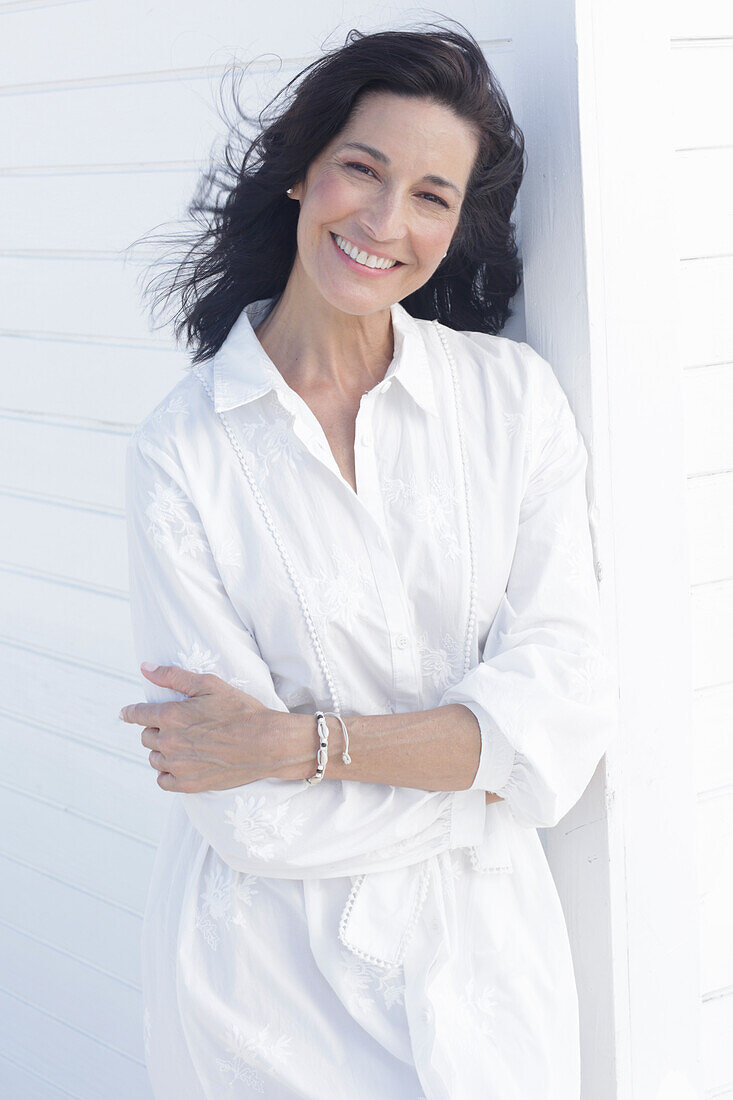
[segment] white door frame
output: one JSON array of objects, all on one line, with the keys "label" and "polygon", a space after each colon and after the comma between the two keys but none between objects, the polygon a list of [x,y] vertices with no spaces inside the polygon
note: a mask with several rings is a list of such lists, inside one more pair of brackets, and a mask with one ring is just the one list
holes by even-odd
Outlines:
[{"label": "white door frame", "polygon": [[519,119],[527,141],[528,171],[520,193],[527,341],[551,362],[569,398],[590,453],[588,485],[594,543],[608,649],[618,673],[620,730],[582,799],[560,824],[543,837],[570,931],[580,1002],[584,1100],[694,1100],[702,1095],[699,1049],[699,947],[689,602],[681,368],[675,342],[676,257],[672,227],[673,142],[671,125],[669,12],[661,0],[518,0],[516,54]]}]

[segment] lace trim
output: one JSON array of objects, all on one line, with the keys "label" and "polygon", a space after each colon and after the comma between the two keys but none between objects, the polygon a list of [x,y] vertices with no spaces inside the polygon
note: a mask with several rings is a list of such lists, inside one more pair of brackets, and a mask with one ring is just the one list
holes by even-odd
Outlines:
[{"label": "lace trim", "polygon": [[389,968],[402,964],[407,947],[413,936],[428,893],[430,878],[430,868],[428,860],[419,865],[420,878],[416,900],[412,912],[406,925],[398,948],[396,960],[390,962],[360,949],[346,939],[346,927],[358,894],[366,878],[366,874],[358,875],[352,887],[340,919],[338,933],[339,939],[346,948],[364,961],[373,965]]},{"label": "lace trim", "polygon": [[[319,663],[328,687],[332,705],[331,709],[337,716],[341,714],[339,692],[323,649],[309,608],[304,593],[297,577],[291,560],[277,530],[273,517],[246,462],[244,455],[229,424],[221,411],[216,413],[225,429],[265,521],[274,539],[301,607]],[[206,391],[214,408],[214,394],[208,382],[203,376],[198,365],[192,369]]]}]

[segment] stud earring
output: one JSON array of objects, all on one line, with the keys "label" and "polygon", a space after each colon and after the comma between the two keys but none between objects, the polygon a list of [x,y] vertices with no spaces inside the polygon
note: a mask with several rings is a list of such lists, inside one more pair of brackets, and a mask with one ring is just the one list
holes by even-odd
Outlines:
[{"label": "stud earring", "polygon": [[288,188],[286,193],[289,195],[290,195],[292,191],[292,187],[290,188]]}]

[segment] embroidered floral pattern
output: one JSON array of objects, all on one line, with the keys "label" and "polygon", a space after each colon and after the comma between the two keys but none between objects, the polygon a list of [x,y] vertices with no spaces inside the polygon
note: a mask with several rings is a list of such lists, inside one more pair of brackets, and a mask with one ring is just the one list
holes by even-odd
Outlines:
[{"label": "embroidered floral pattern", "polygon": [[586,588],[595,588],[596,584],[591,559],[588,553],[585,540],[578,528],[577,524],[566,513],[556,517],[552,525],[552,530],[555,545],[562,554],[565,562],[565,577],[575,585]]},{"label": "embroidered floral pattern", "polygon": [[[566,398],[553,395],[553,399],[542,398],[539,403],[536,414],[536,431],[539,439],[546,441],[538,443],[535,460],[539,462],[543,446],[548,446],[557,435],[556,445],[561,453],[569,454],[574,451],[578,443],[579,434],[575,420]],[[561,401],[558,409],[558,400]]]},{"label": "embroidered floral pattern", "polygon": [[182,667],[190,671],[202,674],[212,672],[217,674],[220,666],[220,655],[206,649],[198,642],[193,642],[187,652],[179,650],[177,654],[177,663]]},{"label": "embroidered floral pattern", "polygon": [[269,805],[264,796],[257,798],[250,796],[244,798],[239,794],[235,798],[235,810],[225,810],[225,817],[232,823],[234,840],[244,845],[253,857],[265,860],[275,858],[279,842],[286,843],[302,833],[307,819],[305,814],[299,813],[292,807],[284,803],[275,806]]},{"label": "embroidered floral pattern", "polygon": [[196,557],[208,553],[208,545],[200,522],[190,515],[190,504],[184,493],[175,484],[156,481],[152,490],[148,491],[149,502],[144,510],[148,521],[147,531],[157,548],[174,548],[180,555]]},{"label": "embroidered floral pattern", "polygon": [[238,677],[232,677],[227,681],[233,686],[251,695],[252,693],[249,689],[252,683],[251,679],[247,679]]},{"label": "embroidered floral pattern", "polygon": [[258,880],[257,876],[226,870],[220,865],[215,865],[207,872],[205,889],[199,896],[201,904],[196,910],[195,923],[211,950],[217,950],[220,940],[219,924],[228,930],[233,924],[244,928],[247,922],[241,907],[245,905],[251,907],[253,896],[257,894],[256,884]]},{"label": "embroidered floral pattern", "polygon": [[290,1056],[290,1037],[283,1034],[273,1036],[271,1024],[264,1025],[253,1038],[246,1036],[242,1030],[232,1023],[228,1030],[227,1052],[232,1056],[227,1059],[217,1059],[217,1066],[224,1079],[224,1083],[230,1088],[236,1081],[242,1081],[254,1092],[265,1093],[265,1074],[272,1074],[272,1063],[281,1062]]},{"label": "embroidered floral pattern", "polygon": [[606,673],[607,665],[603,658],[594,652],[582,666],[577,666],[572,669],[572,690],[574,698],[583,702],[590,703],[593,699],[601,681]]},{"label": "embroidered floral pattern", "polygon": [[461,667],[462,655],[459,650],[458,642],[451,633],[445,632],[440,639],[441,643],[440,648],[431,648],[428,644],[427,633],[423,632],[418,638],[417,642],[420,652],[422,673],[441,693],[452,684],[460,680],[460,675],[454,670]]},{"label": "embroidered floral pattern", "polygon": [[494,985],[477,986],[475,979],[471,976],[465,986],[460,992],[457,1001],[457,1006],[463,1022],[478,1031],[484,1036],[489,1037],[494,1036],[496,1024],[496,1012],[498,1005],[496,991]]},{"label": "embroidered floral pattern", "polygon": [[292,428],[293,416],[282,407],[271,390],[251,411],[250,419],[239,428],[243,444],[259,475],[266,478],[284,462],[296,471],[302,458],[302,444]]},{"label": "embroidered floral pattern", "polygon": [[448,560],[458,560],[462,556],[455,515],[458,496],[454,483],[433,469],[427,479],[427,489],[422,489],[414,472],[407,479],[393,478],[384,478],[383,487],[385,501],[408,511],[418,525],[427,525],[436,539],[440,541],[443,554]]},{"label": "embroidered floral pattern", "polygon": [[371,575],[362,560],[347,553],[341,546],[333,545],[330,549],[330,567],[323,566],[309,578],[314,611],[324,625],[334,621],[348,629],[355,629],[359,616],[367,613],[369,609]]},{"label": "embroidered floral pattern", "polygon": [[218,542],[215,551],[215,558],[221,573],[226,574],[233,573],[239,570],[243,565],[243,557],[240,545],[233,537],[227,537]]},{"label": "embroidered floral pattern", "polygon": [[131,437],[135,439],[149,435],[155,436],[160,429],[165,418],[169,416],[186,418],[189,414],[189,402],[182,392],[174,392],[151,411],[149,415],[131,432]]},{"label": "embroidered floral pattern", "polygon": [[403,967],[398,964],[391,968],[379,967],[361,960],[348,950],[342,947],[340,951],[344,976],[349,988],[351,1003],[362,1012],[369,1012],[375,1008],[374,996],[379,996],[388,1009],[397,1004],[404,1004],[405,981]]},{"label": "embroidered floral pattern", "polygon": [[505,411],[502,418],[506,434],[509,438],[513,438],[521,429],[526,418],[525,413],[514,413]]}]

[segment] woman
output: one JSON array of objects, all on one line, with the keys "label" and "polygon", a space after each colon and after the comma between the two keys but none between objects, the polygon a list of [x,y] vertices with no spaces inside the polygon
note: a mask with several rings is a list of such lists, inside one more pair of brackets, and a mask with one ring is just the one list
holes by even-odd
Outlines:
[{"label": "woman", "polygon": [[200,243],[196,270],[178,276],[194,368],[140,425],[127,448],[127,503],[133,631],[146,678],[146,702],[125,707],[120,717],[139,726],[161,789],[176,793],[155,862],[142,935],[146,1056],[156,1098],[233,1097],[467,1100],[572,1100],[580,1091],[577,1000],[566,926],[536,827],[554,825],[581,796],[612,734],[611,669],[604,655],[585,490],[586,450],[566,397],[549,364],[528,346],[498,335],[520,281],[511,215],[524,166],[521,134],[474,38],[440,30],[359,35],[310,66],[291,102],[253,143]]}]

